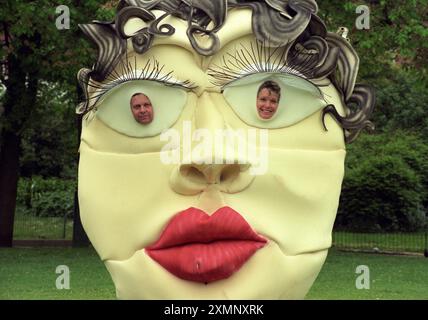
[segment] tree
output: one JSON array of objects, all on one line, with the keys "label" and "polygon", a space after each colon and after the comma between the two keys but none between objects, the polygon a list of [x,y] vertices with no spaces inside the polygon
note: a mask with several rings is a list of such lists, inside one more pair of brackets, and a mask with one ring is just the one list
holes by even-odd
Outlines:
[{"label": "tree", "polygon": [[[412,1],[400,0],[374,0],[366,1],[354,0],[350,1],[334,0],[318,0],[320,17],[325,21],[328,29],[333,32],[342,26],[349,28],[348,38],[360,56],[360,68],[359,77],[374,87],[377,95],[377,104],[375,108],[373,120],[377,132],[393,132],[398,129],[405,129],[416,133],[421,132],[427,141],[428,108],[425,108],[427,95],[428,81],[428,70],[426,62],[428,58],[428,0],[416,0]],[[358,30],[355,24],[356,19],[359,15],[355,11],[362,3],[370,8],[370,30]]]},{"label": "tree", "polygon": [[[350,30],[349,37],[361,60],[361,68],[360,77],[366,78],[388,77],[388,71],[393,71],[392,67],[403,67],[418,68],[425,76],[425,80],[427,75],[428,43],[428,0],[415,0],[411,1],[403,0],[374,0],[366,1],[354,0],[350,1],[334,0],[318,0],[320,10],[319,15],[326,23],[329,30],[334,31],[341,26],[345,26]],[[364,3],[370,10],[370,30],[357,30],[355,23],[357,17],[356,8]]]},{"label": "tree", "polygon": [[[22,133],[31,121],[37,121],[35,109],[40,98],[39,94],[41,81],[58,83],[67,88],[68,92],[76,97],[75,91],[77,71],[84,66],[91,65],[95,58],[95,52],[88,42],[84,40],[78,29],[78,24],[99,18],[103,19],[108,18],[111,6],[103,6],[108,1],[84,0],[86,1],[72,0],[51,1],[45,0],[30,1],[20,0],[7,0],[2,2],[0,14],[0,34],[3,41],[0,51],[0,58],[3,64],[0,80],[7,88],[6,94],[3,100],[3,107],[0,122],[0,246],[12,246],[13,220],[16,202],[17,183],[19,176]],[[67,5],[70,10],[70,30],[59,30],[56,26],[56,20],[59,15],[55,9],[60,5]]]}]

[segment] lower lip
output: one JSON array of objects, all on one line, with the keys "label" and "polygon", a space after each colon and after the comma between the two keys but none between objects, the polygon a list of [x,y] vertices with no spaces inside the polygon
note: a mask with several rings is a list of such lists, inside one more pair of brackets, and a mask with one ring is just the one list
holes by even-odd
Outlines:
[{"label": "lower lip", "polygon": [[146,249],[147,254],[171,273],[180,278],[186,280],[207,283],[227,278],[240,269],[243,264],[259,249],[265,245],[265,242],[242,240],[223,240],[205,244],[197,243],[184,245],[162,249],[150,250]]}]

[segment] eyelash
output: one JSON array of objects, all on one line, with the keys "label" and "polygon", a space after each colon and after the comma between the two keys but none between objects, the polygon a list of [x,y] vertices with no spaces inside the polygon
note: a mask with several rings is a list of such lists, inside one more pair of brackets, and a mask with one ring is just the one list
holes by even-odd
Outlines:
[{"label": "eyelash", "polygon": [[307,53],[307,59],[298,61],[297,54],[292,54],[289,59],[284,59],[289,53],[289,49],[287,46],[283,47],[268,47],[265,42],[251,42],[250,49],[241,44],[241,49],[236,51],[234,55],[228,53],[222,57],[222,66],[215,65],[208,69],[208,73],[214,80],[210,82],[214,85],[222,88],[227,85],[246,76],[258,73],[286,73],[302,77],[307,80],[310,78],[313,63],[312,59],[313,55]]},{"label": "eyelash", "polygon": [[96,110],[98,103],[103,96],[111,90],[122,84],[130,81],[143,80],[154,81],[162,84],[168,86],[178,87],[187,90],[192,90],[198,87],[194,83],[189,80],[182,81],[173,79],[173,71],[163,74],[162,72],[165,66],[160,64],[155,58],[148,60],[143,69],[139,70],[137,68],[137,64],[136,57],[134,57],[134,63],[131,63],[126,56],[125,59],[120,60],[117,71],[113,70],[105,80],[104,82],[100,83],[91,80],[87,81],[86,85],[96,90],[96,94],[87,99],[88,102],[95,100],[91,107],[86,111]]}]

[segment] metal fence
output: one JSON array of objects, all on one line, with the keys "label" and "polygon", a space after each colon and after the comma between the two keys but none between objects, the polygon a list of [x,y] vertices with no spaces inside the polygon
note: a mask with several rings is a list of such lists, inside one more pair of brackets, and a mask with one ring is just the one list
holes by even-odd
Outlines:
[{"label": "metal fence", "polygon": [[30,177],[20,178],[18,185],[15,214],[14,219],[14,235],[13,240],[71,240],[73,235],[73,200],[75,192],[75,179],[43,178],[38,176]]},{"label": "metal fence", "polygon": [[[428,255],[428,239],[427,232],[403,233],[361,233],[355,232],[333,231],[333,247],[340,249],[376,252],[399,253],[406,253],[423,254]],[[62,217],[39,217],[22,212],[18,209],[15,216],[14,231],[14,240],[71,240],[73,235],[73,219],[65,215]]]},{"label": "metal fence", "polygon": [[[399,253],[406,253],[423,254],[428,255],[428,237],[426,232],[410,233],[360,233],[335,231],[333,234],[333,246],[339,249],[374,252]],[[14,240],[71,240],[73,233],[73,220],[66,217],[37,217],[29,215],[16,214],[15,218],[14,231]]]},{"label": "metal fence", "polygon": [[404,253],[425,254],[426,257],[428,253],[428,239],[426,232],[404,233],[365,233],[347,232],[335,231],[333,234],[333,246],[340,249],[347,249],[359,251],[394,253]]},{"label": "metal fence", "polygon": [[61,217],[39,217],[21,212],[17,210],[14,223],[14,240],[71,240],[73,232],[73,220],[65,216]]}]

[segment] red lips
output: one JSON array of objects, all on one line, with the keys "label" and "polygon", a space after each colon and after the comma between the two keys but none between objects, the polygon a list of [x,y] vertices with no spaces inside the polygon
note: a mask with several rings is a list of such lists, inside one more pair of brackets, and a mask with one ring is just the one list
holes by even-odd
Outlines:
[{"label": "red lips", "polygon": [[187,280],[206,283],[227,278],[239,269],[256,251],[264,246],[267,241],[255,233],[241,215],[229,207],[223,207],[210,216],[200,209],[190,208],[177,214],[171,220],[156,243],[146,248],[147,254],[171,273],[182,279]]}]

